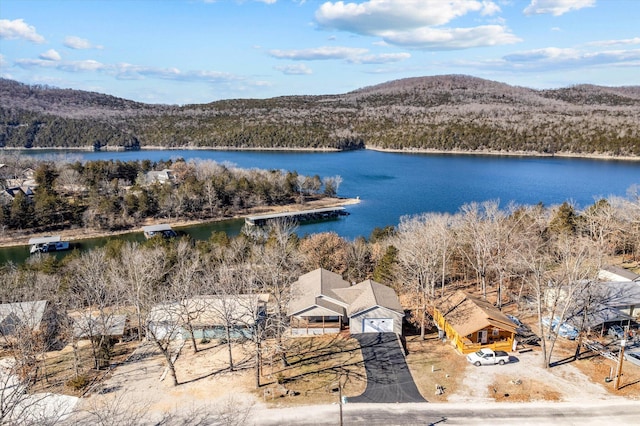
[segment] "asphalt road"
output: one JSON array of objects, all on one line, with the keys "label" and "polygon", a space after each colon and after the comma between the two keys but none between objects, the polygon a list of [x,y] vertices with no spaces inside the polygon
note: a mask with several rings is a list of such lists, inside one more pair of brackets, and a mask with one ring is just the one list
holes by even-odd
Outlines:
[{"label": "asphalt road", "polygon": [[[507,425],[530,426],[548,425],[559,426],[598,426],[605,425],[628,426],[637,426],[640,418],[640,403],[636,400],[625,401],[601,401],[582,404],[576,403],[460,403],[376,404],[343,404],[342,422],[345,426],[362,425],[370,426],[441,425]],[[267,409],[256,411],[252,417],[252,424],[264,426],[287,425],[340,425],[340,415],[338,404],[279,409]]]},{"label": "asphalt road", "polygon": [[366,333],[353,336],[360,342],[367,378],[367,387],[362,395],[347,398],[348,403],[407,403],[426,402],[419,392],[406,363],[402,348],[395,333]]}]

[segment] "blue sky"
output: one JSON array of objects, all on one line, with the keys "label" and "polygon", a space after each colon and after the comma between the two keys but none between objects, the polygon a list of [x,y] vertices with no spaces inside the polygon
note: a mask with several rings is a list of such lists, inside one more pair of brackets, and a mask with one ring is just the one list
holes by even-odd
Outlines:
[{"label": "blue sky", "polygon": [[401,78],[447,74],[466,74],[516,85],[537,88],[553,88],[585,83],[613,86],[640,85],[640,0],[381,0],[359,1],[211,0],[2,0],[0,7],[0,75],[26,83],[95,91],[142,102],[175,104],[204,103],[222,99],[346,93],[359,88]]}]

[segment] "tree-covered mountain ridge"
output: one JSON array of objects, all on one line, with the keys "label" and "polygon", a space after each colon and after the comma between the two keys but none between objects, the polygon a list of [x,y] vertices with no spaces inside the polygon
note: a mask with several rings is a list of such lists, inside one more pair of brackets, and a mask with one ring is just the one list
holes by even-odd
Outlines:
[{"label": "tree-covered mountain ridge", "polygon": [[559,89],[537,90],[464,75],[446,75],[401,79],[337,95],[303,96],[286,96],[267,99],[228,99],[205,104],[179,105],[145,104],[98,93],[23,84],[12,80],[0,79],[0,147],[150,147],[223,148],[356,149],[363,148],[481,152],[514,152],[588,154],[615,156],[640,156],[640,86],[608,87],[592,85],[578,85]]}]

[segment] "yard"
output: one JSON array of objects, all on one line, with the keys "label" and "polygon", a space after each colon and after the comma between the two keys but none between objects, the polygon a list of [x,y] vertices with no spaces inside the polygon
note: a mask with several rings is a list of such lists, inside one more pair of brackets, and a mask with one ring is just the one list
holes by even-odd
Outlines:
[{"label": "yard", "polygon": [[[342,383],[342,395],[349,397],[360,395],[366,387],[364,364],[357,340],[344,334],[293,338],[287,341],[288,366],[283,367],[280,356],[264,354],[260,389],[255,388],[255,371],[253,367],[252,342],[248,341],[234,346],[233,356],[236,371],[229,371],[227,346],[217,340],[201,343],[196,354],[186,341],[176,364],[180,386],[174,387],[167,375],[163,357],[152,344],[142,343],[131,356],[131,351],[138,343],[127,344],[120,357],[129,357],[129,361],[118,365],[80,401],[79,407],[86,412],[106,409],[134,414],[159,421],[169,416],[194,417],[198,412],[218,413],[230,409],[237,416],[244,415],[256,409],[338,403]],[[625,362],[620,391],[614,391],[613,383],[605,380],[614,362],[586,352],[578,362],[567,362],[548,369],[542,368],[541,353],[538,348],[525,353],[512,353],[512,362],[503,366],[474,367],[448,343],[438,339],[436,334],[429,334],[424,342],[417,336],[409,336],[406,341],[408,365],[418,388],[427,401],[433,403],[519,402],[550,401],[580,402],[622,398],[640,399],[640,367]],[[68,387],[54,385],[73,373],[70,369],[71,355],[67,349],[47,360],[48,387],[39,389],[78,395]],[[559,340],[554,360],[563,360],[573,353],[575,342]]]},{"label": "yard", "polygon": [[[449,344],[439,340],[435,334],[430,334],[425,341],[420,341],[417,335],[407,338],[408,355],[407,360],[415,381],[424,397],[430,402],[473,402],[484,401],[489,402],[580,401],[592,399],[607,399],[623,397],[640,399],[640,367],[625,361],[619,390],[615,391],[613,382],[607,382],[612,367],[615,376],[615,364],[612,360],[584,351],[578,361],[569,361],[575,350],[576,342],[560,339],[556,343],[553,360],[559,362],[556,366],[546,369],[542,367],[542,354],[540,348],[534,347],[526,353],[511,352],[511,363],[503,366],[490,366],[476,367],[472,365]],[[442,386],[444,393],[437,395],[437,386]]]}]

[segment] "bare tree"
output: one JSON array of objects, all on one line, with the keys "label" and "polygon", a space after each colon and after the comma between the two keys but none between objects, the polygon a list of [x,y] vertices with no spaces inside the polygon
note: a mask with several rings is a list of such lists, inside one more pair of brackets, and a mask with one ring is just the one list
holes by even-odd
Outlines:
[{"label": "bare tree", "polygon": [[476,203],[472,203],[462,206],[461,211],[461,217],[462,225],[459,231],[459,237],[465,241],[465,244],[460,246],[463,255],[474,270],[483,296],[486,300],[487,290],[487,276],[490,270],[491,254],[495,247],[496,243],[496,235],[494,231],[493,226],[500,217],[497,201],[488,201],[480,204]]},{"label": "bare tree", "polygon": [[112,343],[108,332],[113,326],[114,318],[121,304],[121,295],[112,284],[109,278],[109,260],[104,249],[96,249],[82,253],[80,257],[75,260],[71,271],[70,292],[74,301],[72,305],[75,310],[74,332],[79,337],[84,337],[90,339],[95,369],[101,369],[109,364]]},{"label": "bare tree", "polygon": [[172,378],[174,386],[179,385],[175,364],[181,348],[184,341],[182,324],[180,320],[181,309],[175,301],[175,296],[166,285],[153,292],[152,307],[147,318],[145,336],[161,351]]},{"label": "bare tree", "polygon": [[234,372],[233,351],[233,343],[234,337],[232,333],[238,326],[243,325],[242,318],[244,311],[240,301],[244,288],[242,280],[242,276],[238,274],[240,269],[224,264],[217,267],[214,271],[208,269],[205,280],[208,288],[216,297],[205,303],[208,310],[214,311],[222,321],[225,333],[225,342],[227,347],[229,364],[229,369]]},{"label": "bare tree", "polygon": [[258,245],[254,254],[254,262],[256,274],[256,278],[260,283],[263,289],[272,295],[275,307],[272,319],[273,332],[275,336],[276,351],[280,356],[284,366],[288,365],[284,340],[284,335],[288,320],[287,313],[291,284],[298,278],[301,264],[299,253],[295,245],[294,235],[295,225],[286,221],[275,221],[268,227],[269,238],[264,245]]},{"label": "bare tree", "polygon": [[552,245],[554,257],[557,261],[556,267],[548,274],[549,278],[544,293],[544,305],[548,317],[550,321],[546,329],[542,328],[543,336],[551,336],[552,338],[546,359],[546,366],[550,366],[550,362],[559,330],[559,325],[564,323],[566,319],[583,309],[576,303],[584,293],[588,292],[597,274],[597,262],[593,262],[593,252],[591,242],[585,238],[573,238],[567,235],[562,235]]},{"label": "bare tree", "polygon": [[431,225],[431,221],[435,214],[425,214],[413,217],[402,217],[399,225],[394,245],[399,247],[398,260],[401,264],[401,278],[408,291],[415,296],[418,305],[415,309],[419,314],[419,320],[422,340],[425,336],[426,318],[429,306],[432,306],[435,295],[435,287],[440,271],[439,263],[441,259],[439,243],[433,236],[434,229]]},{"label": "bare tree", "polygon": [[138,340],[143,340],[144,320],[150,307],[148,302],[151,292],[155,291],[166,272],[166,266],[164,252],[159,248],[144,248],[136,243],[126,243],[120,251],[119,258],[113,259],[110,265],[109,272],[112,282],[116,283],[116,287],[121,291],[127,303],[134,308]]},{"label": "bare tree", "polygon": [[203,281],[203,266],[198,252],[192,249],[188,241],[182,240],[176,245],[175,261],[170,270],[168,281],[169,290],[179,314],[179,321],[189,334],[194,352],[198,352],[197,342],[195,336],[193,323],[202,313],[206,308],[205,303],[196,296],[202,295]]}]

